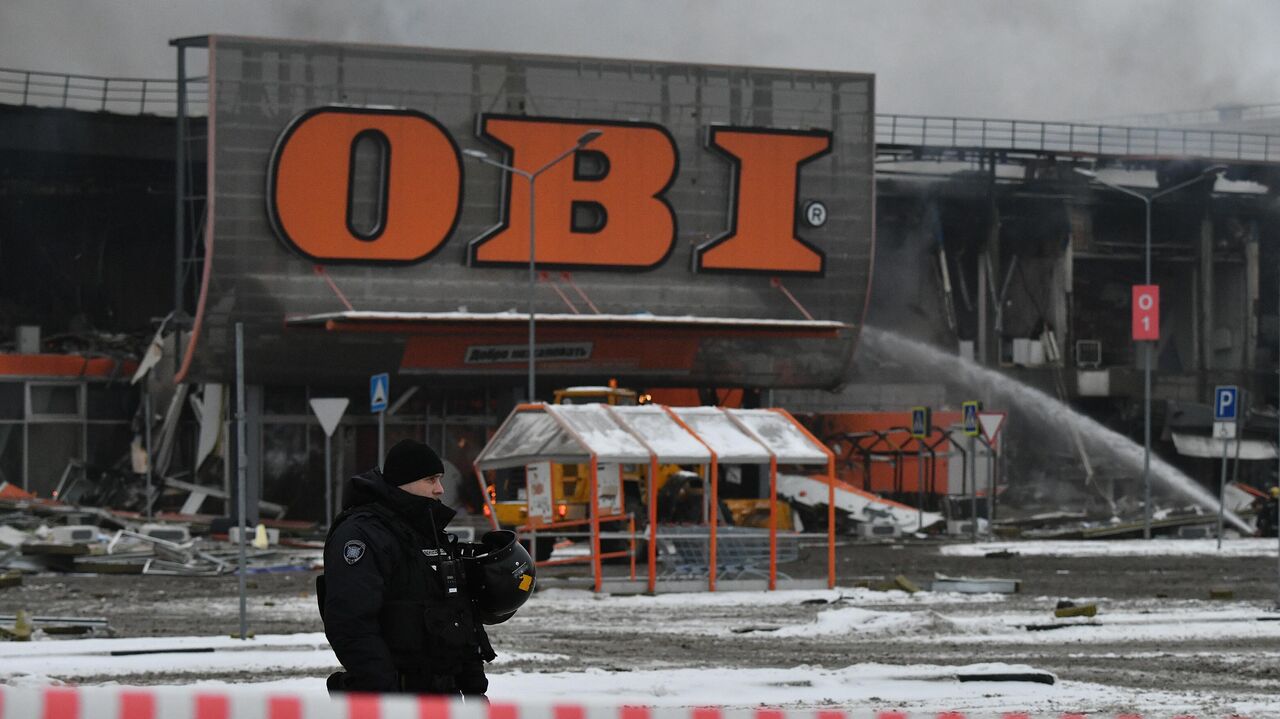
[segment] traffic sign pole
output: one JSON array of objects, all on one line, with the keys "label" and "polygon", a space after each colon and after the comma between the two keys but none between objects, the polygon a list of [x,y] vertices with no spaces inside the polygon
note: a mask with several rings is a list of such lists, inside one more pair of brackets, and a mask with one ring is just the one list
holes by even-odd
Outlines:
[{"label": "traffic sign pole", "polygon": [[911,436],[917,440],[918,496],[918,515],[917,532],[923,532],[923,505],[925,501],[924,482],[925,478],[924,463],[924,441],[932,434],[931,408],[922,406],[912,408]]},{"label": "traffic sign pole", "polygon": [[389,374],[383,373],[370,376],[370,411],[378,414],[378,453],[377,466],[382,472],[385,453],[385,419],[390,393]]},{"label": "traffic sign pole", "polygon": [[312,398],[309,403],[325,434],[325,517],[324,526],[328,527],[334,517],[333,508],[333,491],[331,437],[349,403],[348,398]]},{"label": "traffic sign pole", "polygon": [[1150,202],[1147,200],[1147,238],[1148,250],[1146,276],[1147,284],[1132,286],[1132,336],[1134,341],[1142,344],[1144,361],[1144,392],[1143,396],[1144,434],[1143,484],[1144,502],[1144,539],[1151,539],[1151,526],[1152,516],[1150,462],[1151,456],[1151,401],[1152,367],[1154,360],[1154,344],[1159,338],[1159,325],[1160,303],[1159,286],[1151,284],[1149,247],[1150,241]]},{"label": "traffic sign pole", "polygon": [[326,434],[325,439],[325,507],[326,513],[324,527],[329,527],[334,516],[333,511],[333,491],[331,448],[331,437]]},{"label": "traffic sign pole", "polygon": [[970,435],[968,443],[969,445],[969,461],[971,469],[969,473],[969,477],[971,484],[970,488],[971,522],[971,532],[972,540],[976,543],[978,540],[977,491],[978,483],[976,472],[976,435]]},{"label": "traffic sign pole", "polygon": [[385,446],[385,409],[378,413],[378,463],[379,471],[382,471],[384,459],[386,451]]},{"label": "traffic sign pole", "polygon": [[1217,548],[1221,551],[1223,528],[1227,466],[1229,441],[1234,438],[1239,443],[1238,432],[1239,410],[1241,404],[1239,388],[1235,386],[1216,386],[1214,392],[1214,412],[1215,436],[1221,435],[1223,443],[1219,490],[1219,505],[1217,527]]},{"label": "traffic sign pole", "polygon": [[976,446],[975,439],[981,432],[979,413],[983,405],[978,401],[967,401],[962,403],[964,432],[969,437],[967,463],[971,470],[967,472],[970,483],[971,535],[974,542],[978,540],[977,492],[978,482],[976,472]]},{"label": "traffic sign pole", "polygon": [[917,532],[923,532],[923,505],[925,501],[925,491],[924,487],[925,481],[924,458],[924,439],[917,439],[918,494],[918,513]]},{"label": "traffic sign pole", "polygon": [[1225,484],[1227,471],[1228,455],[1227,448],[1231,440],[1223,439],[1223,448],[1219,492],[1219,507],[1217,521],[1217,548],[1220,552],[1222,545],[1223,522],[1224,516]]}]

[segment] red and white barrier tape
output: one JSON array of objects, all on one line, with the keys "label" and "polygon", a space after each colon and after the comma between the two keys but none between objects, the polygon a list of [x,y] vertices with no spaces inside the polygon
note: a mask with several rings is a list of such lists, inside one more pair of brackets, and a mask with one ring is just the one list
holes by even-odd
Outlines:
[{"label": "red and white barrier tape", "polygon": [[[332,700],[321,691],[302,694],[251,687],[224,688],[176,687],[153,689],[130,687],[22,687],[0,686],[0,719],[990,719],[1087,719],[1083,714],[1065,713],[1061,714],[926,712],[913,713],[875,710],[834,710],[722,709],[714,707],[665,707],[588,705],[565,703],[484,703],[398,695],[350,695]],[[1138,714],[1116,714],[1113,719],[1144,719]],[[1195,719],[1187,715],[1167,719]]]}]

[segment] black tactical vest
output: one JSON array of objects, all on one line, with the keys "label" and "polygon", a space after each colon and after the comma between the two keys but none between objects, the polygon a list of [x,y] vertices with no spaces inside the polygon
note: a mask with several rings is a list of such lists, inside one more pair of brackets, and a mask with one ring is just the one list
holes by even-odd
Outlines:
[{"label": "black tactical vest", "polygon": [[347,519],[360,518],[379,522],[392,533],[401,552],[390,576],[384,578],[383,605],[379,615],[381,635],[391,652],[394,665],[402,674],[454,674],[462,662],[478,660],[491,661],[495,656],[482,624],[475,619],[473,605],[467,590],[464,564],[450,546],[436,547],[391,510],[375,503],[352,507],[335,518],[329,533]]}]

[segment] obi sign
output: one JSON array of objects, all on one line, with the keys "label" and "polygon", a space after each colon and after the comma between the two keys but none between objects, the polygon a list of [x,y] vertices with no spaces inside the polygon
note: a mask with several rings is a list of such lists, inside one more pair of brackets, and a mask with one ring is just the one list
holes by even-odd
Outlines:
[{"label": "obi sign", "polygon": [[1132,337],[1134,341],[1154,341],[1159,339],[1159,287],[1155,285],[1134,285],[1132,289]]},{"label": "obi sign", "polygon": [[[435,118],[416,110],[330,106],[302,112],[284,129],[270,157],[266,206],[275,234],[292,250],[318,263],[412,264],[426,261],[450,239],[464,208],[465,169],[456,139]],[[477,140],[502,151],[504,164],[529,172],[546,165],[589,129],[603,132],[597,139],[539,177],[531,205],[529,181],[503,178],[497,225],[469,241],[465,261],[472,266],[521,266],[529,264],[531,217],[536,217],[536,262],[545,267],[635,270],[650,270],[669,260],[678,239],[677,215],[666,195],[680,176],[680,156],[668,129],[653,122],[481,114],[476,118]],[[692,271],[823,275],[826,255],[797,235],[800,179],[803,165],[830,152],[833,138],[828,130],[780,129],[715,125],[704,129],[703,149],[728,162],[728,231],[693,246]],[[358,147],[362,143],[372,148],[376,163],[373,222],[362,228],[353,218]]]}]

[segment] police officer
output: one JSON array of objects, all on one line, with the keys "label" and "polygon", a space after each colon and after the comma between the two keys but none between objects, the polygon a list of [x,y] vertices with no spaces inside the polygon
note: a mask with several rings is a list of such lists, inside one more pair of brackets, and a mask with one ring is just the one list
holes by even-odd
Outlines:
[{"label": "police officer", "polygon": [[1257,520],[1258,536],[1265,537],[1276,537],[1278,532],[1277,517],[1278,505],[1280,505],[1280,487],[1271,487],[1265,499],[1260,499],[1255,502],[1258,509]]},{"label": "police officer", "polygon": [[443,531],[456,512],[442,503],[443,462],[428,445],[406,439],[393,446],[385,458],[383,471],[371,470],[349,479],[342,513],[333,522],[324,550],[324,576],[319,580],[321,612],[327,638],[345,671],[333,673],[326,682],[330,691],[402,692],[483,697],[488,685],[483,663],[495,658],[465,576],[465,570],[457,540]]}]

